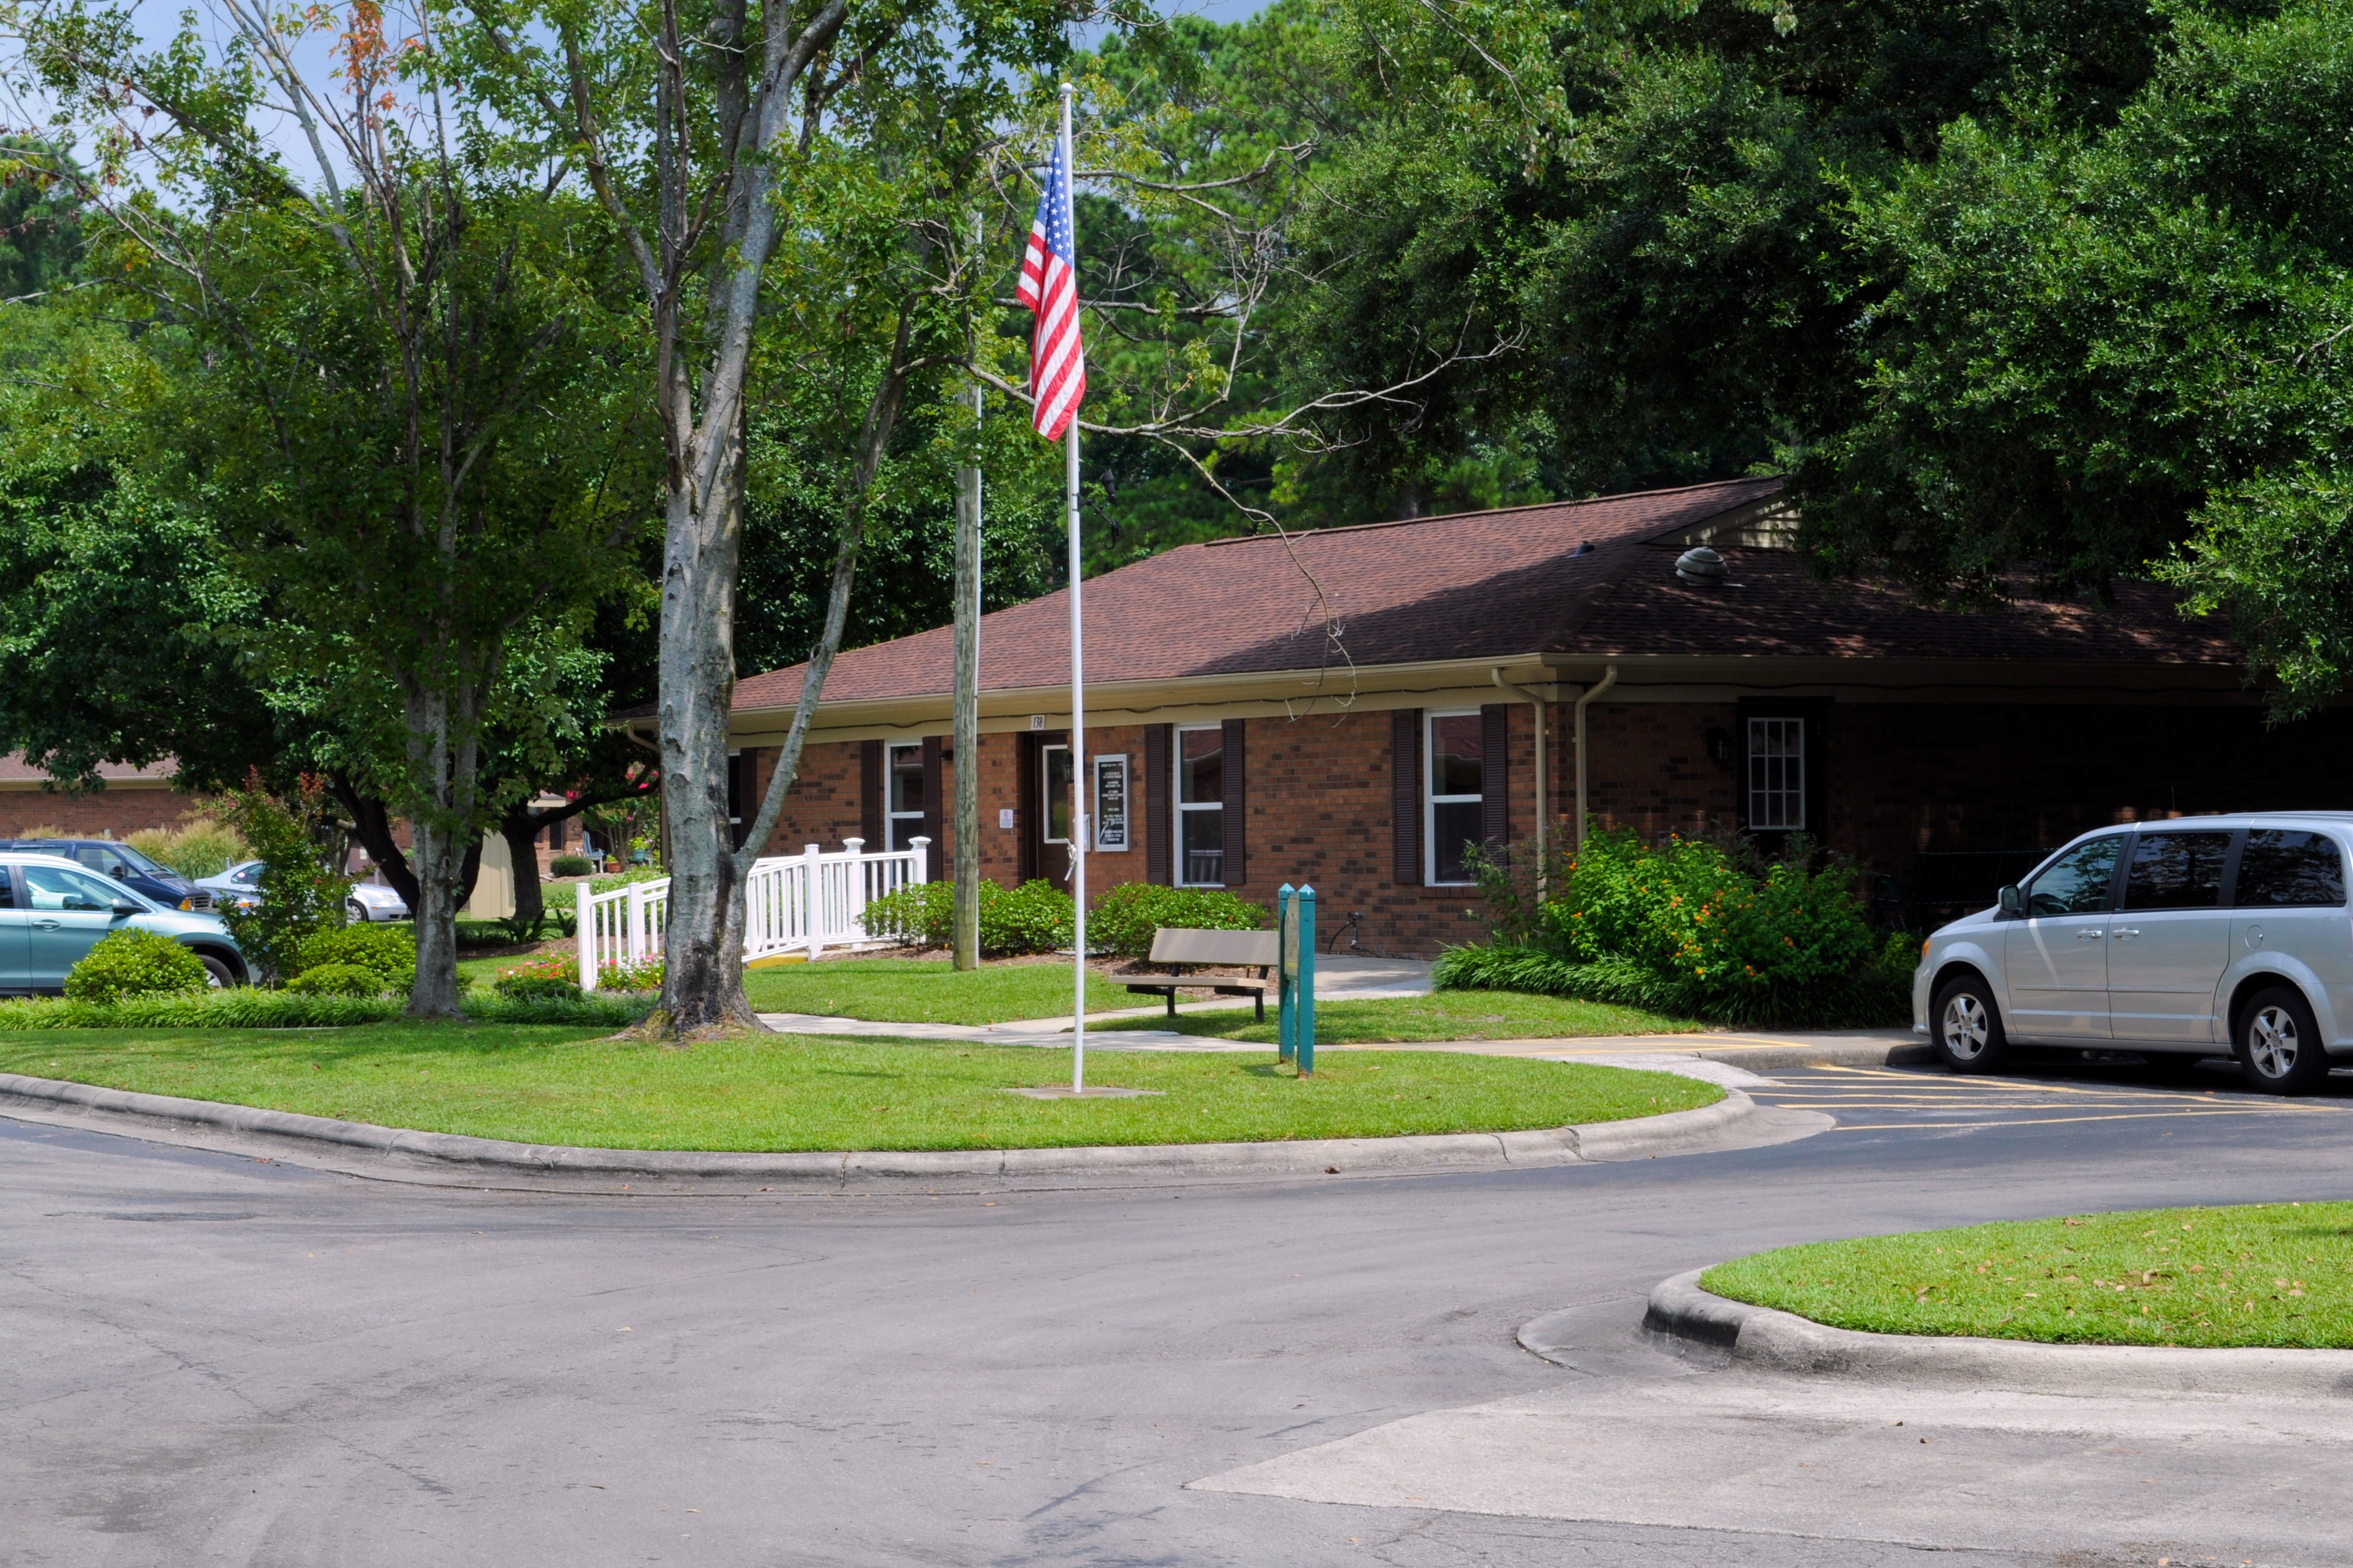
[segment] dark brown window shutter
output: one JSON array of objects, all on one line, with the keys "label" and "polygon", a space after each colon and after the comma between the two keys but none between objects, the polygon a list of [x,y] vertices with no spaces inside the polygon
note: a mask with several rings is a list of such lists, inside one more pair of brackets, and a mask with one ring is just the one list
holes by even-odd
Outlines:
[{"label": "dark brown window shutter", "polygon": [[928,872],[933,880],[943,880],[945,862],[943,826],[944,736],[931,736],[923,738],[922,756],[923,765],[923,812],[922,831],[931,841],[928,850]]},{"label": "dark brown window shutter", "polygon": [[1162,724],[1145,727],[1145,871],[1147,883],[1167,885],[1173,879],[1171,803],[1172,760],[1171,756],[1173,725]]},{"label": "dark brown window shutter", "polygon": [[1510,705],[1492,703],[1481,708],[1482,743],[1482,837],[1490,847],[1501,849],[1510,842],[1508,800],[1508,746]]},{"label": "dark brown window shutter", "polygon": [[884,838],[884,806],[886,777],[884,743],[878,738],[860,742],[860,822],[866,853],[877,853],[882,848]]},{"label": "dark brown window shutter", "polygon": [[1245,747],[1245,720],[1229,719],[1221,724],[1221,737],[1223,885],[1229,887],[1245,885],[1248,879],[1246,831],[1247,818],[1247,797]]},{"label": "dark brown window shutter", "polygon": [[1017,881],[1024,884],[1039,876],[1038,830],[1039,801],[1039,757],[1037,736],[1026,732],[1017,736]]},{"label": "dark brown window shutter", "polygon": [[1423,883],[1421,760],[1422,709],[1394,710],[1391,755],[1394,860],[1393,881],[1399,885],[1419,885]]}]

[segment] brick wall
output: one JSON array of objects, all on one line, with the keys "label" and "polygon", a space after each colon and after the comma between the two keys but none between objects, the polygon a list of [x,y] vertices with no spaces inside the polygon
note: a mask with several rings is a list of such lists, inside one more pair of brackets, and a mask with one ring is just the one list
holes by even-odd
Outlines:
[{"label": "brick wall", "polygon": [[77,796],[45,792],[37,789],[0,790],[0,836],[14,837],[36,828],[60,830],[66,836],[127,838],[133,832],[152,828],[178,828],[184,818],[209,803],[205,798],[180,794],[168,789],[117,787]]}]

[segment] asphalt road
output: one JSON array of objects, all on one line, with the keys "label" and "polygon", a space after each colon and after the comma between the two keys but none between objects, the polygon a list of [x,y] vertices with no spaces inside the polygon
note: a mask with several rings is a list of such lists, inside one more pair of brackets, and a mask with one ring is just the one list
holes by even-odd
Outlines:
[{"label": "asphalt road", "polygon": [[[1713,1387],[1633,1340],[1635,1303],[1662,1277],[1753,1249],[1802,1239],[2099,1208],[2353,1195],[2353,1093],[2296,1107],[2118,1069],[1958,1082],[1927,1070],[1781,1072],[1767,1097],[1838,1115],[1839,1129],[1775,1148],[1599,1168],[1256,1188],[957,1198],[640,1201],[470,1193],[385,1184],[0,1120],[0,1554],[5,1564],[1883,1564],[1951,1546],[1974,1564],[2253,1560],[2260,1489],[2223,1489],[2195,1520],[2139,1534],[2060,1507],[2015,1509],[1999,1549],[1880,1528],[1869,1506],[1629,1522],[1450,1507],[1398,1487],[1393,1504],[1213,1489],[1229,1473],[1498,1402],[1534,1401],[1574,1429],[1584,1380],[1615,1381],[1585,1434],[1606,1443],[1645,1380]],[[1581,1369],[1520,1348],[1522,1324],[1568,1308],[1592,1354]],[[1683,1459],[1657,1421],[1627,1436],[1670,1478]],[[1744,1415],[1746,1440],[1771,1446],[1787,1411]]]}]

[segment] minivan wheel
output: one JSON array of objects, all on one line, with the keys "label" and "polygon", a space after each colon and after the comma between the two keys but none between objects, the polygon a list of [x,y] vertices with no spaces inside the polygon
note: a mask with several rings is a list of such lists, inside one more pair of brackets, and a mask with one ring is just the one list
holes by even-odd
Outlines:
[{"label": "minivan wheel", "polygon": [[196,957],[206,971],[208,989],[216,990],[233,986],[237,983],[237,977],[228,964],[221,959],[209,953],[197,953]]},{"label": "minivan wheel", "polygon": [[2326,1081],[2331,1066],[2311,1008],[2299,991],[2283,987],[2265,990],[2250,999],[2241,1010],[2233,1044],[2246,1080],[2257,1090],[2285,1095],[2309,1093]]},{"label": "minivan wheel", "polygon": [[346,908],[349,923],[359,924],[368,923],[370,916],[367,907],[358,900],[354,898],[347,900]]},{"label": "minivan wheel", "polygon": [[1989,988],[1980,979],[1967,977],[1949,983],[1939,991],[1932,1007],[1931,1027],[1935,1049],[1943,1064],[1956,1073],[1985,1073],[1999,1070],[2007,1060],[2007,1040]]}]

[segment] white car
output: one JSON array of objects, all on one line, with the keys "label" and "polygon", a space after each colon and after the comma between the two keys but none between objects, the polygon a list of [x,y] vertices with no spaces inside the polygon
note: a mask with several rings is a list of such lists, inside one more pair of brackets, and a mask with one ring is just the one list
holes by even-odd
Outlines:
[{"label": "white car", "polygon": [[[251,861],[232,865],[216,876],[200,879],[196,885],[212,890],[218,904],[225,908],[249,909],[258,906],[262,900],[259,884],[264,863]],[[408,919],[410,909],[394,888],[362,883],[348,887],[345,906],[346,918],[354,923],[378,922]]]},{"label": "white car", "polygon": [[2353,840],[2353,813],[2311,811],[2187,818],[2099,830],[2073,841],[2000,895],[1998,906],[1940,928],[1926,943],[1914,984],[1915,1033],[1929,1035],[1940,1058],[1956,1072],[1998,1069],[2012,1044],[2121,1049],[2149,1056],[2235,1054],[2250,1084],[2273,1093],[2306,1093],[2325,1082],[2335,1061],[2353,1066],[2353,921],[2347,906],[2346,849]]},{"label": "white car", "polygon": [[388,886],[364,883],[355,883],[347,889],[346,914],[353,923],[380,922],[409,919],[411,915],[409,907],[396,890]]}]

